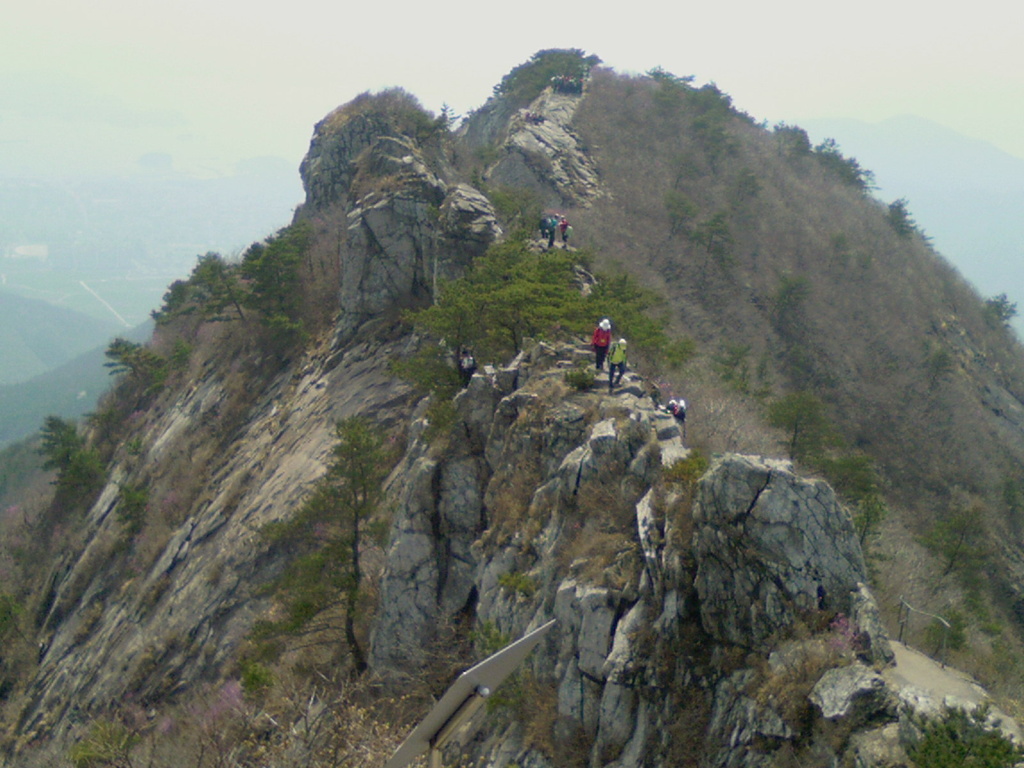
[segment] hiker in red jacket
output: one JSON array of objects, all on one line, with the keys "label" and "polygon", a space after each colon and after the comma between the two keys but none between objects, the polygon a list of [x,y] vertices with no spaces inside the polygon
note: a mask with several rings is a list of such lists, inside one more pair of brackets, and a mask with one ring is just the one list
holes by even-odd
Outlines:
[{"label": "hiker in red jacket", "polygon": [[598,324],[594,331],[591,343],[595,353],[595,362],[597,370],[603,370],[604,361],[608,351],[611,340],[611,324],[609,318],[603,318]]}]

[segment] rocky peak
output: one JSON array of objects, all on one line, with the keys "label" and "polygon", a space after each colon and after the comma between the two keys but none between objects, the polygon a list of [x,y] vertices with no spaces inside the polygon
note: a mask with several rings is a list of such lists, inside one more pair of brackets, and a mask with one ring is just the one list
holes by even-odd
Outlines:
[{"label": "rocky peak", "polygon": [[[133,435],[139,470],[122,460],[85,519],[82,551],[56,565],[38,615],[45,634],[35,678],[26,688],[15,739],[23,749],[14,765],[55,764],[85,723],[130,696],[154,709],[231,674],[240,646],[271,601],[264,589],[287,566],[288,554],[261,539],[260,530],[295,513],[331,459],[333,420],[357,413],[408,426],[406,449],[385,488],[391,529],[387,550],[379,557],[369,659],[376,685],[440,674],[438,663],[469,665],[471,629],[509,640],[555,617],[557,625],[524,668],[523,710],[483,730],[468,748],[480,763],[548,768],[572,745],[576,763],[597,768],[695,764],[736,768],[782,764],[879,766],[905,764],[920,714],[934,715],[945,698],[890,669],[910,666],[885,636],[850,520],[827,483],[799,476],[790,463],[734,454],[718,455],[701,478],[675,419],[655,406],[644,379],[632,372],[614,394],[570,388],[564,373],[591,364],[587,349],[572,343],[532,343],[508,365],[482,369],[454,399],[454,424],[448,436],[432,437],[425,404],[389,374],[388,364],[418,343],[376,319],[397,307],[430,301],[439,280],[456,275],[502,234],[490,202],[445,162],[446,131],[401,91],[358,98],[318,123],[302,172],[308,200],[300,212],[337,251],[341,310],[333,339],[324,338],[245,401],[245,417],[227,431],[217,417],[232,400],[222,370],[212,362]],[[484,174],[490,184],[532,188],[551,205],[585,206],[603,194],[594,165],[572,129],[581,95],[547,88],[521,110],[497,97],[467,123],[462,140],[498,151]],[[130,579],[108,567],[123,544],[118,495],[128,477],[156,484],[173,475],[164,465],[174,461],[187,465],[203,486],[192,507],[151,545],[157,553]],[[547,751],[530,735],[544,732]]]},{"label": "rocky peak", "polygon": [[391,309],[430,301],[439,281],[459,276],[469,262],[502,236],[492,205],[482,193],[460,180],[445,160],[447,127],[425,113],[411,96],[391,90],[375,96],[364,95],[334,111],[316,126],[310,149],[300,168],[308,199],[298,215],[334,228],[338,219],[343,221],[339,239],[341,315],[338,325],[338,343],[348,340],[359,325]]},{"label": "rocky peak", "polygon": [[462,132],[463,139],[472,147],[490,146],[498,150],[499,159],[486,170],[485,178],[491,184],[532,189],[538,194],[545,205],[555,207],[586,207],[603,194],[595,164],[572,127],[572,122],[584,93],[566,93],[549,86],[525,108],[514,109],[503,97],[494,97],[468,121]]},{"label": "rocky peak", "polygon": [[[435,150],[443,130],[411,95],[395,89],[373,95],[365,94],[336,109],[316,124],[308,153],[299,167],[306,194],[306,207],[321,209],[336,203],[354,203],[363,190],[355,182],[358,176],[395,177],[415,184],[422,177],[429,176],[428,166],[433,166],[436,175],[441,155]],[[433,139],[434,148],[427,148]],[[370,184],[365,178],[363,187]]]}]

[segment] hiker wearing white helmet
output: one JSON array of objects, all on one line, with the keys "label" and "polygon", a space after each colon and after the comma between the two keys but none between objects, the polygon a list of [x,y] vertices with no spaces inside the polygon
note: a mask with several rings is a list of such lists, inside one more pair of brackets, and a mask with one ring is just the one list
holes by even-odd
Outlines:
[{"label": "hiker wearing white helmet", "polygon": [[664,409],[673,416],[679,422],[684,439],[686,435],[686,423],[687,405],[684,399],[680,398],[678,399],[670,399]]},{"label": "hiker wearing white helmet", "polygon": [[597,370],[602,370],[611,340],[611,324],[609,318],[602,318],[594,331],[591,343],[595,353],[595,364]]}]

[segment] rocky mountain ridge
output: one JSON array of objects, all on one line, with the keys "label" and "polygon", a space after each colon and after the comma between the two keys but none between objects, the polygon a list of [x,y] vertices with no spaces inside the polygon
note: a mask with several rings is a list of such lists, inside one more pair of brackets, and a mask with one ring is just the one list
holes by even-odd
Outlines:
[{"label": "rocky mountain ridge", "polygon": [[[180,705],[205,685],[238,675],[237,658],[257,620],[275,608],[270,587],[293,555],[261,535],[267,525],[293,516],[329,465],[335,420],[361,414],[402,439],[403,452],[384,489],[390,532],[386,549],[374,553],[372,622],[361,628],[369,644],[369,672],[385,689],[472,662],[474,634],[509,640],[554,617],[559,622],[518,683],[518,702],[477,721],[467,754],[490,765],[700,766],[908,765],[907,750],[922,737],[921,717],[942,706],[883,671],[894,659],[848,510],[824,481],[800,477],[791,462],[724,451],[705,468],[687,447],[676,421],[651,400],[652,382],[632,373],[615,392],[573,390],[565,375],[590,363],[580,344],[531,341],[513,362],[481,369],[453,400],[453,425],[441,438],[433,434],[428,400],[391,374],[390,363],[427,344],[395,318],[401,309],[427,303],[441,280],[455,276],[505,234],[489,196],[456,170],[439,125],[413,110],[400,94],[346,104],[319,124],[301,172],[308,197],[298,216],[314,228],[338,264],[338,313],[330,330],[275,368],[259,355],[272,374],[248,381],[241,362],[197,344],[187,382],[133,417],[131,436],[116,451],[104,488],[86,515],[79,546],[55,564],[35,613],[41,641],[38,664],[22,692],[6,758],[12,767],[51,764],[84,739],[90,724],[132,702],[144,709],[142,728],[155,733],[164,708]],[[481,182],[533,189],[546,206],[596,207],[609,196],[594,155],[572,123],[583,94],[562,94],[548,88],[522,110],[495,99],[466,124],[462,137],[469,147],[498,144]],[[162,517],[149,545],[125,542],[125,489],[145,486]]]}]

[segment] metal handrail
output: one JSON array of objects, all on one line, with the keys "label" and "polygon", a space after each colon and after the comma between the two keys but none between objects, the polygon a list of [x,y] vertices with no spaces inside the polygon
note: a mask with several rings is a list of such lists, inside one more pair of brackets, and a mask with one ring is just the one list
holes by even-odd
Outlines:
[{"label": "metal handrail", "polygon": [[898,615],[899,631],[898,642],[903,643],[904,630],[911,613],[916,613],[936,620],[942,624],[944,628],[940,645],[939,654],[939,661],[941,666],[945,667],[945,653],[947,638],[952,628],[950,622],[941,616],[918,609],[910,605],[901,594],[899,601],[900,603]]}]

